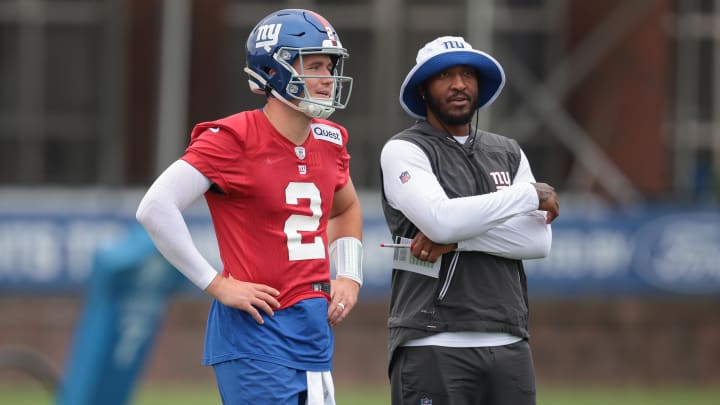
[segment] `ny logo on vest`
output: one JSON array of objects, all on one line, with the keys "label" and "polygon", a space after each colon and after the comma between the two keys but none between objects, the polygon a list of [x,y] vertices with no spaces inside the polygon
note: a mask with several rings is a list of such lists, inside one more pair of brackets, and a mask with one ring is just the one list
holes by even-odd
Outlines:
[{"label": "ny logo on vest", "polygon": [[500,171],[496,172],[490,172],[489,174],[493,180],[493,181],[496,186],[496,190],[505,189],[511,185],[511,178],[509,172],[505,171]]},{"label": "ny logo on vest", "polygon": [[256,41],[255,48],[264,48],[266,52],[270,52],[272,46],[277,44],[280,31],[282,24],[267,24],[259,27],[257,31]]}]

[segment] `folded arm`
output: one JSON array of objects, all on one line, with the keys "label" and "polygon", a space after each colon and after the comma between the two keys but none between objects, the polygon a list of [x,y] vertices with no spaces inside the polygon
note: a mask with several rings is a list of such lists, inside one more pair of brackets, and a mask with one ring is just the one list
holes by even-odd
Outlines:
[{"label": "folded arm", "polygon": [[[543,211],[536,210],[525,214],[514,216],[479,236],[458,242],[458,251],[479,251],[511,259],[534,259],[546,257],[550,251],[552,236],[551,226],[547,222],[547,214]],[[521,160],[513,182],[535,183],[536,181],[533,175],[526,155],[521,150]]]},{"label": "folded arm", "polygon": [[[530,183],[518,182],[507,188],[493,193],[452,199],[448,197],[432,171],[428,158],[420,148],[408,141],[392,140],[385,145],[381,154],[381,161],[384,191],[390,205],[401,212],[431,239],[438,243],[452,243],[481,235],[512,217],[535,211],[538,207],[539,200],[534,186]],[[403,183],[399,178],[403,172],[409,173],[410,179]]]},{"label": "folded arm", "polygon": [[[454,244],[460,251],[479,251],[514,259],[529,259],[545,257],[549,253],[552,235],[549,223],[557,215],[556,196],[547,204],[539,199],[539,195],[544,195],[552,187],[536,183],[525,154],[521,152],[521,160],[512,186],[496,192],[482,195],[452,199],[448,198],[438,181],[424,152],[418,146],[406,141],[395,140],[387,143],[382,152],[381,159],[385,195],[393,208],[398,209],[422,231],[424,244],[431,241],[440,245]],[[399,180],[399,175],[406,171],[410,176],[410,180],[403,183]]]}]

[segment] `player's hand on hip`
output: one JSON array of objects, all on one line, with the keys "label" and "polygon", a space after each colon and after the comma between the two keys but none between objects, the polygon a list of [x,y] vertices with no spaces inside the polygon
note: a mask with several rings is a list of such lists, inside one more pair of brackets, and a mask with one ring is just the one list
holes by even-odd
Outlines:
[{"label": "player's hand on hip", "polygon": [[279,291],[267,285],[245,282],[237,280],[229,276],[226,278],[218,274],[206,289],[208,293],[215,297],[218,301],[227,306],[239,309],[249,313],[259,324],[265,323],[259,311],[260,310],[269,316],[274,316],[274,309],[280,308],[280,302],[275,298],[279,295]]},{"label": "player's hand on hip", "polygon": [[539,201],[539,210],[547,212],[546,218],[546,223],[550,223],[559,216],[559,200],[554,188],[546,183],[533,183],[533,185],[536,189]]},{"label": "player's hand on hip", "polygon": [[457,248],[457,244],[438,244],[426,237],[420,230],[415,236],[411,244],[411,253],[418,259],[434,263],[440,257],[444,254],[453,251]]},{"label": "player's hand on hip", "polygon": [[356,281],[348,278],[339,277],[335,280],[331,280],[331,300],[328,309],[328,320],[333,327],[343,321],[357,303],[360,286]]}]

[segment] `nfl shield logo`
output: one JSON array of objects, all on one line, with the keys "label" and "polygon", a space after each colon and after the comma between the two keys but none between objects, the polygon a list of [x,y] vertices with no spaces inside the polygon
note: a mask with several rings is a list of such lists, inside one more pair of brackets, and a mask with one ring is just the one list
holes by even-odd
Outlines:
[{"label": "nfl shield logo", "polygon": [[407,183],[410,179],[411,177],[408,171],[404,171],[400,174],[399,179],[403,184]]},{"label": "nfl shield logo", "polygon": [[432,400],[426,397],[427,398],[422,398],[420,401],[420,405],[432,405]]},{"label": "nfl shield logo", "polygon": [[295,147],[295,153],[297,157],[301,160],[305,159],[306,155],[305,148],[301,146],[297,146],[299,147]]}]

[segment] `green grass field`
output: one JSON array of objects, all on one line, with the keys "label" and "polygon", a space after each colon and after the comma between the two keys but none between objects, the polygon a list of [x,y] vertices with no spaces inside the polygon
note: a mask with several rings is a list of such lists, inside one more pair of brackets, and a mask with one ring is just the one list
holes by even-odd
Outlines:
[{"label": "green grass field", "polygon": [[[538,405],[545,405],[683,405],[687,404],[698,405],[716,405],[720,403],[720,385],[695,387],[683,386],[666,386],[654,388],[646,387],[578,387],[544,386],[540,385],[538,392]],[[185,385],[141,385],[131,405],[207,405],[220,404],[219,398],[214,386],[205,385],[195,386]],[[338,386],[336,394],[336,402],[340,405],[382,405],[389,404],[388,388],[384,386],[375,387],[365,386]],[[15,386],[0,383],[0,404],[17,405],[49,405],[53,403],[52,397],[40,387],[32,384],[22,384]]]}]

